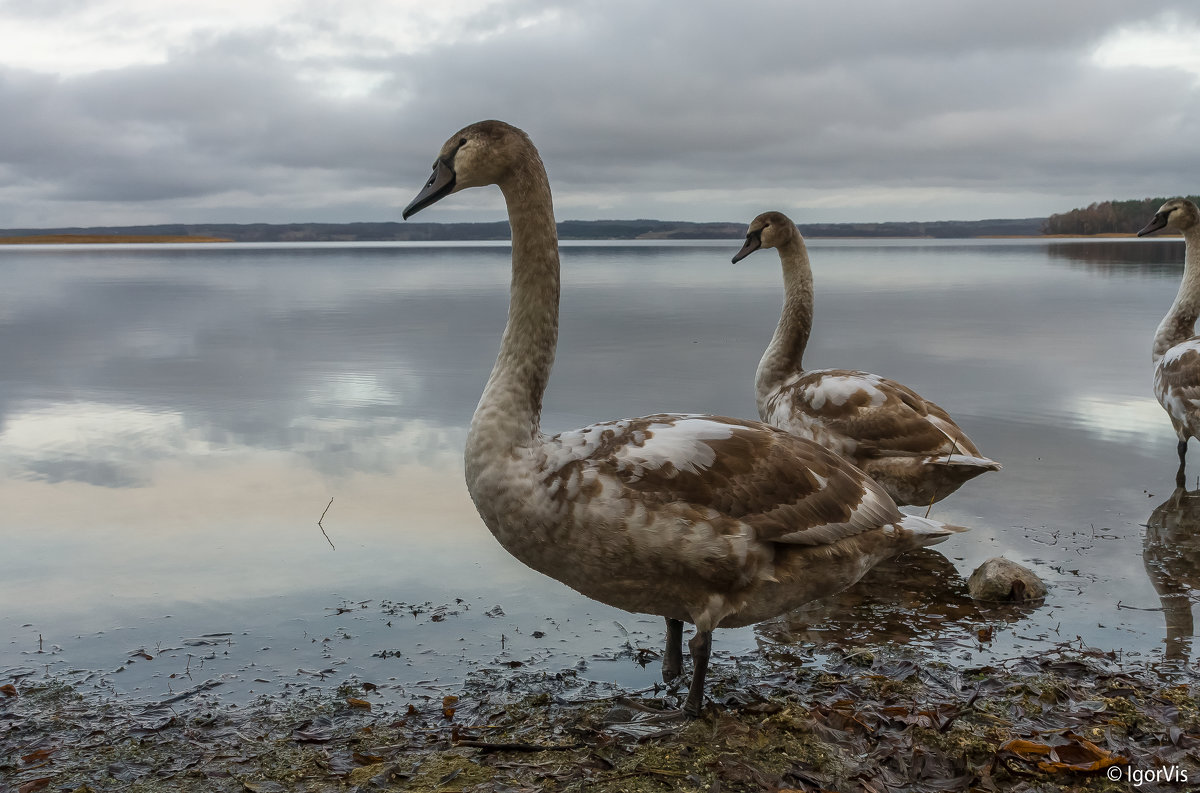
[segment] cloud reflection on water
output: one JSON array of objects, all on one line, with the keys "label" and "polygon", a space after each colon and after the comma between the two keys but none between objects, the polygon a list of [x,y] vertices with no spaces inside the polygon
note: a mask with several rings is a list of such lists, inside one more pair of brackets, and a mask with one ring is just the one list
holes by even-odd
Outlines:
[{"label": "cloud reflection on water", "polygon": [[[533,598],[530,614],[552,600],[563,614],[615,615],[508,559],[482,527],[461,481],[461,450],[466,426],[493,361],[507,306],[507,248],[327,247],[0,251],[7,291],[0,298],[0,542],[0,600],[52,627],[73,619],[112,620],[116,611],[157,614],[157,603],[215,602],[237,615],[237,599],[293,592],[294,604],[324,604],[313,593],[452,598],[470,591]],[[1114,602],[1151,606],[1158,598],[1138,560],[1146,501],[1175,474],[1169,426],[1150,396],[1148,339],[1175,291],[1174,277],[1125,278],[1130,269],[1056,267],[1043,242],[813,241],[817,302],[810,366],[854,366],[898,379],[948,408],[986,453],[1006,465],[935,507],[935,516],[973,527],[941,547],[960,576],[984,558],[1001,553],[1037,568],[1054,585],[1047,606],[1027,618],[1029,634],[1048,637],[1059,623],[1092,642],[1158,652],[1161,635]],[[542,424],[551,432],[593,421],[672,410],[753,417],[752,377],[783,302],[778,262],[731,267],[733,244],[565,247],[561,341]],[[330,551],[314,522],[331,496],[335,498],[326,526],[339,550]],[[749,634],[729,633],[717,649],[753,641]],[[1125,259],[1151,248],[1120,242]],[[901,629],[925,633],[933,623],[901,623]],[[955,627],[968,641],[972,616]],[[887,591],[876,606],[885,624]]]}]

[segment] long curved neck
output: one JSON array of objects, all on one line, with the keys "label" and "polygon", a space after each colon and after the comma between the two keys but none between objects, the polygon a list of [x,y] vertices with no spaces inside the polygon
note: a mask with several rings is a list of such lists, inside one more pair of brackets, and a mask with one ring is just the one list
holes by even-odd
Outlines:
[{"label": "long curved neck", "polygon": [[558,333],[559,283],[559,254],[550,187],[541,159],[533,152],[500,186],[507,206],[512,236],[512,275],[508,320],[502,339],[498,356],[473,418],[468,443],[485,436],[503,448],[528,445],[539,435],[542,399],[553,363]]},{"label": "long curved neck", "polygon": [[781,315],[772,339],[760,361],[756,376],[756,394],[759,406],[763,404],[768,393],[793,374],[803,370],[802,359],[810,335],[813,316],[813,280],[807,250],[802,238],[797,235],[777,248],[782,265],[785,294],[785,299]]},{"label": "long curved neck", "polygon": [[1193,226],[1183,232],[1185,243],[1185,263],[1184,274],[1175,301],[1157,329],[1153,347],[1153,359],[1156,363],[1170,348],[1194,335],[1194,327],[1200,312],[1200,226]]}]

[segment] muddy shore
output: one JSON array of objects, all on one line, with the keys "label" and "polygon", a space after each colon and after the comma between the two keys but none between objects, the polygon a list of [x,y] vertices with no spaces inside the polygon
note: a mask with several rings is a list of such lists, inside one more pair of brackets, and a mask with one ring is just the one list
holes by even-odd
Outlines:
[{"label": "muddy shore", "polygon": [[197,681],[168,700],[136,703],[84,694],[65,682],[29,675],[0,686],[0,789],[7,791],[353,791],[775,791],[1192,791],[1200,778],[1200,674],[1190,666],[1124,665],[1119,655],[1075,644],[971,669],[954,669],[922,653],[881,649],[839,652],[820,670],[782,652],[722,660],[714,670],[704,717],[691,722],[668,713],[680,704],[677,687],[613,694],[571,672],[480,671],[457,694],[389,708],[368,681],[305,688],[237,707],[215,697],[219,681]]}]

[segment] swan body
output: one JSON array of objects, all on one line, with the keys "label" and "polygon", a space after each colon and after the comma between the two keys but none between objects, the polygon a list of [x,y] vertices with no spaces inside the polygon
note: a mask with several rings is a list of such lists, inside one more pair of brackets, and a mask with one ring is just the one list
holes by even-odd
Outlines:
[{"label": "swan body", "polygon": [[850,460],[878,482],[898,504],[928,505],[949,495],[971,478],[1000,468],[1000,464],[983,456],[945,410],[898,382],[866,372],[843,369],[804,370],[802,360],[811,330],[813,311],[813,281],[804,239],[792,221],[780,212],[766,212],[751,221],[743,247],[733,258],[734,264],[760,248],[777,248],[783,268],[786,301],[776,331],[760,362],[756,375],[756,401],[760,418],[767,423],[817,443]]},{"label": "swan body", "polygon": [[1200,336],[1193,335],[1196,320],[1200,313],[1200,211],[1192,201],[1180,198],[1165,202],[1147,226],[1138,232],[1139,238],[1164,228],[1181,231],[1185,241],[1185,264],[1184,273],[1176,299],[1156,330],[1152,350],[1154,369],[1154,394],[1169,416],[1178,438],[1177,451],[1179,459],[1177,486],[1184,486],[1185,461],[1188,439],[1200,436]]},{"label": "swan body", "polygon": [[547,437],[540,429],[541,401],[555,355],[559,298],[559,259],[550,188],[541,160],[526,133],[501,121],[484,121],[464,128],[444,144],[428,183],[404,212],[405,218],[445,196],[471,186],[498,184],[506,201],[513,238],[512,280],[508,320],[497,359],[471,423],[465,446],[465,481],[482,520],[504,548],[522,562],[594,599],[625,610],[664,616],[667,626],[664,678],[680,674],[682,621],[694,623],[697,635],[689,643],[695,666],[684,712],[699,714],[713,628],[752,624],[853,584],[876,563],[899,552],[939,542],[959,528],[901,513],[885,491],[858,469],[822,447],[760,423],[716,416],[664,414],[601,423]]}]

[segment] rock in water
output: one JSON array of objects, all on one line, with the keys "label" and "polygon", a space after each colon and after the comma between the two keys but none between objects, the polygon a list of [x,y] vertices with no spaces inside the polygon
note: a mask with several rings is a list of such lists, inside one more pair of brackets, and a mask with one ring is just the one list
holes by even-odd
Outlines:
[{"label": "rock in water", "polygon": [[1006,602],[1023,602],[1043,599],[1047,593],[1047,588],[1044,582],[1030,569],[1002,557],[995,557],[985,561],[972,573],[968,580],[969,593],[973,599],[981,601]]}]

